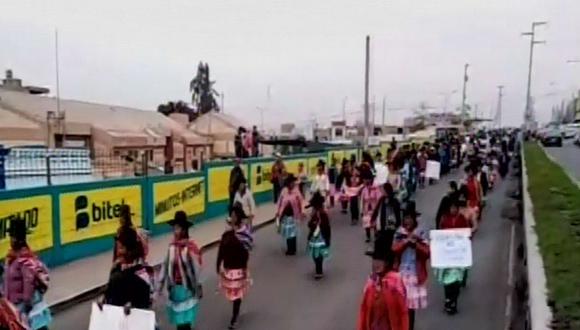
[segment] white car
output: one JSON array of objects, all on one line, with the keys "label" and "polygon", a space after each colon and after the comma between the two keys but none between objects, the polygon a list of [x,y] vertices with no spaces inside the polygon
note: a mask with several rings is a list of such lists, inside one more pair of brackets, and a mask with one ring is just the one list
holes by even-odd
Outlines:
[{"label": "white car", "polygon": [[576,136],[580,130],[580,124],[568,124],[564,126],[562,130],[563,137],[566,139],[571,139],[575,137],[577,137]]}]

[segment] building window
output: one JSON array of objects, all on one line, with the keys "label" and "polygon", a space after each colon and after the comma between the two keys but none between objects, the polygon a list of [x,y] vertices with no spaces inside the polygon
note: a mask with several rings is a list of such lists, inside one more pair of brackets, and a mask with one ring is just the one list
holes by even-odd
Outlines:
[{"label": "building window", "polygon": [[335,128],[335,136],[338,137],[343,137],[344,133],[342,128]]}]

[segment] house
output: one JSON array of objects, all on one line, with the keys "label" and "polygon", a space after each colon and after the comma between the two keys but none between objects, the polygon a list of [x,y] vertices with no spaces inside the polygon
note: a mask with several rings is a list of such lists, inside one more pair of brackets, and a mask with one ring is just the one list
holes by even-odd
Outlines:
[{"label": "house", "polygon": [[[21,87],[21,80],[13,78],[11,71],[0,86],[0,117],[7,120],[0,120],[0,138],[4,144],[13,145],[41,144],[51,147],[85,148],[90,150],[94,158],[100,157],[105,158],[103,167],[108,167],[107,162],[128,157],[134,160],[148,161],[151,166],[159,168],[172,168],[178,171],[189,171],[195,164],[198,168],[202,160],[210,158],[211,148],[210,140],[189,130],[173,120],[157,112],[126,107],[50,97],[37,88],[31,87]],[[36,134],[31,134],[25,139],[27,131],[36,130]]]}]

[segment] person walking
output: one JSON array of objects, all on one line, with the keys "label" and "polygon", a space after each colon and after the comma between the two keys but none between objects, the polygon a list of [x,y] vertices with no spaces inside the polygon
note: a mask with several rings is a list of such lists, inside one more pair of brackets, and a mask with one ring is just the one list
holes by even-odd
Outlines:
[{"label": "person walking", "polygon": [[6,299],[1,290],[0,291],[0,329],[5,330],[29,330],[28,326],[20,313],[13,304]]},{"label": "person walking", "polygon": [[48,269],[38,257],[30,248],[26,238],[28,231],[25,220],[16,219],[10,221],[8,232],[10,237],[10,247],[5,259],[5,272],[3,290],[3,294],[6,300],[16,307],[19,313],[24,316],[24,322],[28,325],[27,329],[36,330],[47,330],[52,321],[51,313],[47,304],[44,300],[44,295],[47,291],[49,287],[49,282]]},{"label": "person walking", "polygon": [[337,191],[339,191],[336,187],[338,178],[337,161],[333,154],[331,160],[327,175],[329,175],[328,176],[330,188],[329,197],[329,204],[331,208],[333,208],[335,204],[336,194],[337,196]]},{"label": "person walking", "polygon": [[443,196],[440,202],[437,213],[435,219],[435,228],[439,230],[439,224],[443,215],[447,213],[449,208],[452,201],[458,197],[459,191],[457,184],[457,182],[453,180],[449,182],[449,189],[447,193]]},{"label": "person walking", "polygon": [[281,192],[286,174],[286,169],[280,153],[275,153],[276,159],[272,167],[271,172],[271,182],[273,186],[274,203],[277,203]]},{"label": "person walking", "polygon": [[132,216],[134,215],[131,211],[130,205],[125,204],[120,205],[119,218],[119,227],[115,236],[114,246],[113,251],[113,263],[118,262],[118,261],[123,262],[124,253],[119,244],[119,238],[123,232],[128,231],[134,231],[137,236],[138,241],[141,246],[143,253],[142,257],[144,262],[146,259],[149,251],[148,242],[148,232],[140,228],[135,227],[132,221]]},{"label": "person walking", "polygon": [[152,308],[152,294],[154,291],[154,272],[153,268],[144,262],[144,254],[143,247],[135,230],[124,230],[120,232],[117,241],[119,250],[122,252],[123,257],[116,260],[110,272],[109,278],[103,298],[98,303],[101,308],[103,304],[107,304],[126,308],[124,313],[129,314],[131,308],[144,309],[148,310]]},{"label": "person walking", "polygon": [[306,198],[306,186],[309,178],[308,175],[306,168],[303,162],[298,163],[298,169],[297,178],[299,189],[304,198]]},{"label": "person walking", "polygon": [[323,160],[319,160],[317,164],[317,173],[314,177],[310,189],[310,193],[313,194],[317,192],[321,194],[325,199],[329,196],[330,190],[330,184],[328,176],[326,172],[326,164]]},{"label": "person walking", "polygon": [[373,184],[374,176],[370,169],[364,169],[361,174],[363,181],[363,186],[361,191],[362,209],[362,222],[365,233],[365,242],[368,243],[371,241],[371,234],[375,235],[376,229],[376,218],[371,217],[377,206],[381,197],[381,190]]},{"label": "person walking", "polygon": [[329,218],[324,206],[325,202],[325,199],[320,192],[315,192],[310,201],[308,206],[313,208],[311,219],[308,224],[309,229],[308,240],[308,248],[310,256],[313,258],[315,265],[315,279],[320,279],[324,277],[323,268],[323,263],[324,259],[328,258],[330,254],[329,250],[331,239],[331,230]]},{"label": "person walking", "polygon": [[201,251],[197,244],[189,236],[189,228],[194,224],[187,220],[187,216],[185,212],[181,211],[177,211],[173,219],[167,223],[173,227],[174,234],[173,240],[170,244],[160,272],[161,277],[159,283],[158,291],[161,292],[166,284],[168,292],[167,314],[169,322],[176,327],[177,330],[190,330],[194,328],[197,320],[199,305],[199,301],[203,296],[203,292],[201,283],[202,259]]},{"label": "person walking", "polygon": [[477,177],[477,165],[472,163],[466,167],[465,172],[466,170],[467,177],[465,183],[467,191],[467,206],[476,214],[479,220],[483,196],[483,192],[481,184]]},{"label": "person walking", "polygon": [[235,204],[232,208],[229,223],[231,228],[224,233],[221,238],[217,256],[216,269],[219,279],[219,286],[227,300],[231,301],[233,305],[232,315],[229,324],[229,329],[236,329],[242,301],[249,289],[252,283],[248,267],[250,249],[252,245],[252,241],[244,225],[244,220],[248,218],[240,204]]},{"label": "person walking", "polygon": [[276,214],[277,226],[281,235],[286,242],[287,249],[286,251],[286,255],[295,255],[297,246],[297,235],[298,231],[297,226],[297,221],[301,220],[303,216],[303,211],[304,201],[302,195],[296,185],[296,179],[293,174],[289,174],[285,181],[285,186],[278,201]]},{"label": "person walking", "polygon": [[383,186],[383,193],[373,213],[372,218],[375,223],[377,218],[380,220],[377,222],[378,228],[378,233],[383,235],[388,246],[392,245],[393,238],[396,231],[402,223],[401,205],[394,192],[390,183],[386,182]]},{"label": "person walking", "polygon": [[386,242],[383,236],[379,236],[375,241],[375,246],[374,250],[371,254],[372,260],[372,272],[365,284],[357,322],[356,330],[409,330],[409,324],[405,286],[399,274],[393,267],[393,255],[389,247],[386,246]]},{"label": "person walking", "polygon": [[229,189],[229,201],[228,208],[231,208],[234,202],[235,196],[239,189],[241,183],[246,181],[244,173],[241,167],[242,161],[241,157],[234,160],[234,165],[230,172],[228,191]]},{"label": "person walking", "polygon": [[346,189],[349,185],[352,177],[352,170],[349,161],[345,158],[342,162],[340,173],[337,179],[335,187],[339,195],[339,199],[341,203],[341,213],[346,214],[348,209],[348,206],[350,198],[346,193]]},{"label": "person walking", "polygon": [[[434,270],[438,282],[444,286],[445,302],[445,311],[451,315],[458,313],[458,300],[466,272],[466,268],[439,268]],[[443,216],[440,225],[440,229],[460,229],[467,228],[471,229],[471,225],[467,219],[458,211],[458,201],[454,200],[451,204],[448,213]]]},{"label": "person walking", "polygon": [[234,198],[234,204],[239,203],[242,207],[244,211],[247,216],[247,223],[249,231],[253,231],[253,223],[255,216],[256,207],[254,198],[252,193],[248,187],[245,179],[240,182],[238,190]]},{"label": "person walking", "polygon": [[254,125],[252,129],[252,140],[253,144],[252,155],[254,157],[258,157],[260,153],[259,154],[259,150],[260,134],[258,131],[257,126]]},{"label": "person walking", "polygon": [[393,251],[396,257],[395,268],[399,271],[406,289],[407,297],[407,305],[409,312],[409,329],[414,330],[416,310],[427,308],[427,279],[428,275],[427,266],[427,261],[430,257],[430,253],[427,234],[424,230],[418,228],[417,213],[413,204],[410,201],[409,207],[405,212],[403,224],[397,231],[394,238],[393,247]]}]

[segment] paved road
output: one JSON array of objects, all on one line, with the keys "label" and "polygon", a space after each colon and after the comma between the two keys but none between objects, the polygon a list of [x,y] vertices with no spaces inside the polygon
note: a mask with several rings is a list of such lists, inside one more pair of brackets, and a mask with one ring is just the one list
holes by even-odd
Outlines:
[{"label": "paved road", "polygon": [[567,140],[562,147],[549,147],[544,149],[570,173],[575,176],[576,180],[580,181],[580,147],[573,144],[573,141]]},{"label": "paved road", "polygon": [[[318,282],[313,280],[313,263],[305,254],[305,248],[301,249],[299,255],[294,257],[284,257],[281,239],[275,234],[272,225],[261,230],[256,235],[257,246],[251,256],[251,268],[255,283],[243,304],[240,325],[241,329],[262,330],[276,329],[285,330],[303,329],[316,330],[354,330],[363,284],[370,270],[370,259],[363,255],[366,247],[362,228],[349,226],[349,219],[333,212],[333,236],[332,257],[326,264],[326,278]],[[505,186],[500,184],[490,198],[482,226],[474,240],[474,265],[468,287],[461,298],[459,314],[450,318],[442,312],[443,292],[431,277],[429,292],[430,308],[419,312],[416,329],[420,330],[435,329],[455,329],[488,330],[503,329],[506,290],[509,229],[509,223],[499,217]],[[205,296],[201,304],[199,329],[204,330],[226,329],[231,312],[231,305],[220,295],[215,292],[217,278],[213,272],[216,252],[213,248],[205,256],[208,274],[205,284]],[[440,197],[446,189],[446,184],[442,183],[429,187],[420,193],[417,200],[419,210],[423,213],[421,220],[424,228],[431,228]],[[85,302],[57,315],[53,329],[86,329],[89,317],[90,302]],[[162,329],[171,329],[166,323],[163,306],[157,305],[157,310]],[[304,232],[298,244],[304,246]]]}]

